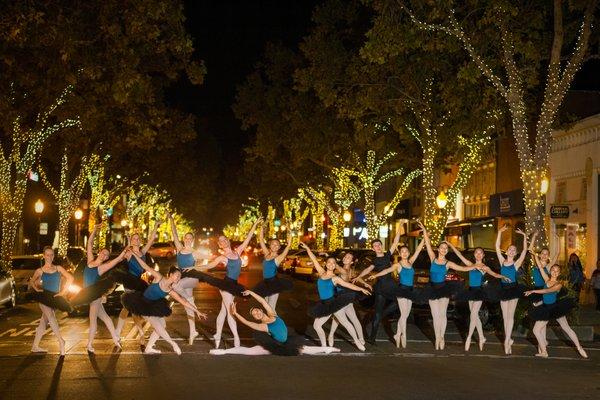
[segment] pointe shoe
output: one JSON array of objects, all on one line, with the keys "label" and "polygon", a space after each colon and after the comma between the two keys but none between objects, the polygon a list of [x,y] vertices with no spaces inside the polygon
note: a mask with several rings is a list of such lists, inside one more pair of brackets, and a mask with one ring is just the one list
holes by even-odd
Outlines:
[{"label": "pointe shoe", "polygon": [[325,351],[326,354],[328,354],[336,352],[340,352],[340,349],[338,348],[332,347],[328,347]]},{"label": "pointe shoe", "polygon": [[468,336],[465,342],[465,351],[468,352],[470,348],[471,342],[471,338],[469,337]]},{"label": "pointe shoe", "polygon": [[95,354],[95,349],[93,347],[89,346],[87,346],[86,349],[89,355],[90,354]]},{"label": "pointe shoe", "polygon": [[359,339],[362,344],[365,345],[366,345],[366,342],[364,338],[361,338]]},{"label": "pointe shoe", "polygon": [[442,339],[440,341],[440,350],[444,350],[445,346],[445,341],[446,340]]},{"label": "pointe shoe", "polygon": [[139,337],[138,341],[140,346],[144,346],[146,345],[146,341],[144,336],[143,335]]},{"label": "pointe shoe", "polygon": [[402,334],[401,337],[401,345],[404,350],[407,346],[407,339],[406,334]]},{"label": "pointe shoe", "polygon": [[239,347],[241,346],[241,342],[239,337],[234,337],[234,347]]},{"label": "pointe shoe", "polygon": [[66,353],[65,348],[65,341],[61,339],[59,342],[60,356],[65,356]]},{"label": "pointe shoe", "polygon": [[581,347],[577,347],[577,349],[578,351],[581,356],[582,357],[586,359],[588,358],[588,356],[584,349],[580,346]]},{"label": "pointe shoe", "polygon": [[540,352],[534,355],[537,357],[546,358],[548,358],[548,353],[546,352]]},{"label": "pointe shoe", "polygon": [[[356,342],[355,343],[356,347],[361,351],[363,351],[363,353],[366,349],[365,346],[358,341]],[[334,346],[329,346],[332,347]]]},{"label": "pointe shoe", "polygon": [[397,334],[393,336],[394,342],[395,340],[396,348],[398,348],[400,347],[400,343],[401,337],[400,333],[397,333]]},{"label": "pointe shoe", "polygon": [[215,349],[218,349],[220,345],[221,337],[216,335],[215,336],[214,334],[213,339],[215,343]]},{"label": "pointe shoe", "polygon": [[226,355],[225,350],[221,349],[211,349],[210,351],[209,349],[209,354],[214,355]]},{"label": "pointe shoe", "polygon": [[162,350],[156,349],[153,347],[146,347],[144,351],[144,354],[160,354]]},{"label": "pointe shoe", "polygon": [[188,339],[188,343],[189,345],[193,345],[195,338],[199,336],[199,333],[196,331],[192,332],[191,332],[189,337]]},{"label": "pointe shoe", "polygon": [[35,346],[31,348],[31,353],[47,353],[48,351],[47,349],[39,347],[40,346]]},{"label": "pointe shoe", "polygon": [[486,343],[487,339],[484,337],[479,340],[479,347],[480,351],[483,351],[484,345]]},{"label": "pointe shoe", "polygon": [[440,348],[439,342],[440,344],[440,342],[438,338],[436,338],[435,341],[435,350],[439,350]]},{"label": "pointe shoe", "polygon": [[173,342],[172,345],[173,350],[177,355],[181,355],[182,353],[181,349],[180,348],[177,344],[178,343]]},{"label": "pointe shoe", "polygon": [[331,335],[327,337],[329,338],[328,339],[327,342],[329,347],[333,347],[334,341],[334,337],[335,336]]},{"label": "pointe shoe", "polygon": [[113,338],[113,341],[114,345],[118,350],[122,350],[122,347],[121,340],[117,338]]}]

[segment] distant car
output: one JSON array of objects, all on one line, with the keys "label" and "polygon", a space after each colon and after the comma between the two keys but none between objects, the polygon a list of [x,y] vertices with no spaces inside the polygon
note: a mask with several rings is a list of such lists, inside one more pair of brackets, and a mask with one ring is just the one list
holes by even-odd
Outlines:
[{"label": "distant car", "polygon": [[[290,251],[284,261],[281,263],[283,272],[290,274],[295,277],[301,278],[312,281],[318,278],[318,275],[312,261],[305,250],[300,249],[298,250]],[[321,253],[317,253],[316,255],[319,262],[323,263],[325,259]]]},{"label": "distant car", "polygon": [[356,271],[361,271],[371,265],[375,257],[375,252],[370,249],[361,249],[343,248],[339,248],[329,254],[336,259],[339,265],[342,266],[342,260],[346,253],[351,252],[354,256],[356,261],[354,267]]},{"label": "distant car", "polygon": [[[121,297],[124,291],[123,285],[117,284],[114,290],[106,297],[106,301],[104,304],[106,311],[111,314],[118,314],[122,308]],[[87,258],[80,261],[73,273],[74,280],[68,290],[71,295],[75,295],[77,293],[83,288],[83,272],[87,262]],[[83,305],[76,308],[73,312],[68,315],[72,316],[77,316],[87,313],[89,309],[89,305]],[[159,265],[151,255],[146,254],[146,263],[157,271],[159,270]],[[127,270],[127,262],[124,260],[112,269],[119,269]],[[148,273],[144,273],[141,278],[149,282],[152,280]],[[110,259],[117,257],[120,253],[114,253],[110,255]]]},{"label": "distant car", "polygon": [[153,244],[148,251],[148,254],[155,258],[172,258],[176,256],[177,251],[175,246],[173,242],[159,242]]},{"label": "distant car", "polygon": [[17,296],[20,297],[28,291],[28,284],[36,269],[40,268],[45,263],[41,254],[36,255],[29,255],[15,256],[11,257],[11,273],[13,277]]},{"label": "distant car", "polygon": [[16,305],[17,297],[17,292],[14,279],[10,271],[6,271],[0,268],[0,305],[6,304],[10,309]]}]

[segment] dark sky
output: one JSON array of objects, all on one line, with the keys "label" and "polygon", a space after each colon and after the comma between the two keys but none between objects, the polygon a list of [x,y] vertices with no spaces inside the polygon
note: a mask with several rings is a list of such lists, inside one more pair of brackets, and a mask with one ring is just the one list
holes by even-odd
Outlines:
[{"label": "dark sky", "polygon": [[[207,189],[219,191],[218,196],[226,196],[225,186],[233,186],[242,170],[243,158],[242,148],[248,144],[248,132],[243,131],[231,108],[234,101],[236,86],[242,83],[262,54],[267,42],[280,42],[287,46],[295,47],[308,32],[313,8],[320,1],[312,0],[282,1],[249,0],[245,1],[198,1],[184,0],[187,30],[194,39],[195,58],[203,60],[208,70],[203,86],[195,87],[183,82],[175,88],[176,98],[172,100],[185,110],[197,116],[198,139],[196,145],[201,162],[201,167],[209,175],[218,177],[216,187]],[[207,223],[221,225],[225,216],[211,213],[214,220]]]}]

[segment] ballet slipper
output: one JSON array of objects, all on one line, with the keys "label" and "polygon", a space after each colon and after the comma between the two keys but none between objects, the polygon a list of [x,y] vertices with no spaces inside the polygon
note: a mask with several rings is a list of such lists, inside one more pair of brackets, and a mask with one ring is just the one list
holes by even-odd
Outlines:
[{"label": "ballet slipper", "polygon": [[578,347],[577,348],[577,349],[579,353],[581,356],[582,357],[586,359],[588,358],[588,356],[584,349],[580,346]]},{"label": "ballet slipper", "polygon": [[485,344],[487,340],[485,337],[481,337],[483,338],[480,338],[479,343],[479,347],[480,351],[483,351],[484,344]]},{"label": "ballet slipper", "polygon": [[395,340],[396,348],[399,348],[400,346],[401,335],[399,331],[397,334],[393,336],[394,340]]},{"label": "ballet slipper", "polygon": [[32,353],[47,353],[48,351],[47,349],[39,347],[40,346],[33,346],[31,350]]},{"label": "ballet slipper", "polygon": [[214,334],[213,339],[215,343],[215,349],[218,349],[220,345],[221,337],[216,335],[215,336]]},{"label": "ballet slipper", "polygon": [[214,355],[224,355],[226,354],[224,349],[211,349],[210,351],[209,349],[209,354]]},{"label": "ballet slipper", "polygon": [[195,338],[199,336],[199,333],[196,331],[192,331],[194,332],[191,332],[189,337],[188,342],[189,345],[193,345]]},{"label": "ballet slipper", "polygon": [[160,354],[162,350],[156,349],[153,347],[146,347],[144,351],[144,354]]},{"label": "ballet slipper", "polygon": [[465,343],[465,351],[468,352],[470,348],[471,342],[471,337],[467,337]]}]

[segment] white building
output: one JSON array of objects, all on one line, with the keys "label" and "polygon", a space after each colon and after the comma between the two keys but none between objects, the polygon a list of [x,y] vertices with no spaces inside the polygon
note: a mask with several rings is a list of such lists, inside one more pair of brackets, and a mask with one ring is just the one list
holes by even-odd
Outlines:
[{"label": "white building", "polygon": [[590,277],[598,259],[599,238],[598,229],[600,214],[599,210],[600,134],[600,113],[586,118],[563,130],[558,130],[553,133],[553,142],[550,153],[550,168],[551,180],[546,203],[551,225],[556,231],[560,238],[561,255],[559,260],[564,266],[570,254],[576,251],[584,265],[586,276]]}]

